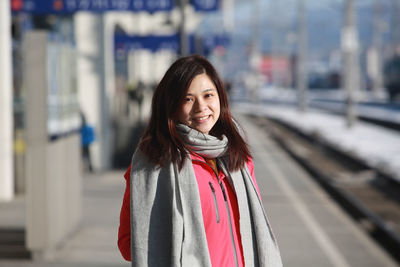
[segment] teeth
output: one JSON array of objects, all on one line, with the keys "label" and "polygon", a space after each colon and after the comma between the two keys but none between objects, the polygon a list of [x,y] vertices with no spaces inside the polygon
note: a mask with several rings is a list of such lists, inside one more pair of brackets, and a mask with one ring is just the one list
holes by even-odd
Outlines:
[{"label": "teeth", "polygon": [[199,120],[199,121],[207,119],[209,116],[203,116],[205,117],[200,117],[195,120]]}]

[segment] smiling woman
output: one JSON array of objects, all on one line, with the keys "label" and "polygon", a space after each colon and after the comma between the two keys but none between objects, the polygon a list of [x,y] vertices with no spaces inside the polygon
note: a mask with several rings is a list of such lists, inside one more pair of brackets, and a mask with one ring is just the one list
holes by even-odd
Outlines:
[{"label": "smiling woman", "polygon": [[121,211],[118,238],[118,246],[124,258],[132,261],[132,266],[259,266],[278,267],[282,266],[279,250],[263,209],[254,174],[253,162],[247,144],[239,133],[238,125],[234,123],[230,112],[226,93],[221,81],[213,66],[203,57],[195,55],[178,59],[168,70],[155,91],[152,102],[152,113],[149,123],[133,156],[132,163],[125,175],[126,188]]},{"label": "smiling woman", "polygon": [[179,122],[199,131],[203,133],[208,134],[219,118],[220,112],[220,106],[218,93],[215,86],[207,74],[203,73],[196,76],[191,83],[188,89],[187,94],[181,107],[181,111],[179,115]]}]

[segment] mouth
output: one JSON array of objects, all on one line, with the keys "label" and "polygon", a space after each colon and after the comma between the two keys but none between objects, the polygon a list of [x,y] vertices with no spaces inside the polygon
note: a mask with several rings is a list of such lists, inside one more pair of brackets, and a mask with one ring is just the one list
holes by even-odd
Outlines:
[{"label": "mouth", "polygon": [[198,123],[201,123],[206,121],[212,116],[210,115],[206,115],[208,116],[196,117],[198,118],[193,118],[193,122],[194,121]]}]

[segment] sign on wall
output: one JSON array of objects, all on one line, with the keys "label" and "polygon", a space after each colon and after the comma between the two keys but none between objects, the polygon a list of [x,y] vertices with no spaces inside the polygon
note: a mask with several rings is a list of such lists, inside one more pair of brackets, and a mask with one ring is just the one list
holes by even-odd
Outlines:
[{"label": "sign on wall", "polygon": [[35,14],[70,14],[79,11],[101,12],[112,11],[130,11],[134,12],[143,11],[151,12],[172,10],[173,6],[173,0],[11,0],[11,8],[13,12],[23,12]]},{"label": "sign on wall", "polygon": [[146,36],[128,35],[114,35],[115,47],[117,49],[122,49],[126,51],[146,49],[155,52],[159,50],[171,50],[178,53],[179,49],[179,34],[174,34],[170,35],[150,35]]},{"label": "sign on wall", "polygon": [[217,11],[219,8],[220,0],[191,0],[191,2],[193,6],[196,11],[206,12],[211,11]]},{"label": "sign on wall", "polygon": [[[114,35],[114,46],[116,52],[138,50],[149,50],[152,52],[156,52],[160,50],[169,50],[179,54],[180,42],[180,37],[178,33],[170,35],[152,35],[144,36],[134,35],[118,34]],[[207,55],[213,51],[217,46],[224,47],[229,46],[230,40],[226,34],[215,34],[206,36],[201,38],[192,34],[188,35],[189,53],[199,53],[205,55]]]}]

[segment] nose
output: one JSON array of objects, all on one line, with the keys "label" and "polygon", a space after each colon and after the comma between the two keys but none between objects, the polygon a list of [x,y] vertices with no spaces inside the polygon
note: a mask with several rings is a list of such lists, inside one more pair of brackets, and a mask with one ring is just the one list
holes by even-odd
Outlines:
[{"label": "nose", "polygon": [[203,111],[206,107],[205,101],[204,101],[200,98],[198,99],[196,99],[194,104],[194,108],[193,106],[195,112],[199,112]]}]

